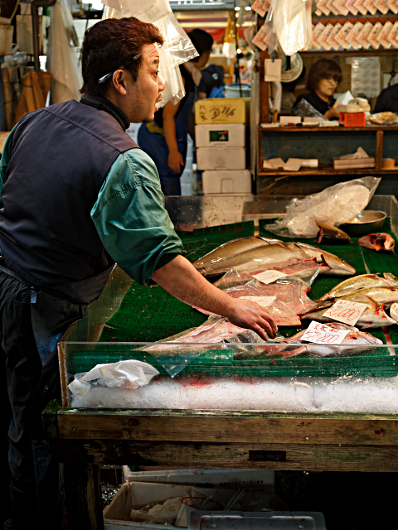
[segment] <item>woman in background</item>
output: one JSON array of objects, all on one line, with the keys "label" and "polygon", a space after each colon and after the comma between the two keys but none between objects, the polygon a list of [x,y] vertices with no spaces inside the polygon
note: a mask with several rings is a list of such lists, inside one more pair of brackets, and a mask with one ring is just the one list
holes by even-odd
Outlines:
[{"label": "woman in background", "polygon": [[[319,59],[310,69],[306,87],[310,93],[300,95],[295,102],[292,111],[294,115],[303,116],[322,116],[328,120],[340,117],[336,109],[336,101],[333,96],[339,83],[342,78],[342,72],[340,66],[334,61],[327,59]],[[314,113],[312,109],[316,109]]]},{"label": "woman in background", "polygon": [[186,95],[175,105],[169,101],[164,107],[156,112],[154,121],[148,124],[142,123],[138,133],[138,144],[154,161],[157,167],[164,195],[181,195],[181,189],[180,178],[185,164],[187,149],[187,135],[189,131],[189,124],[196,93],[195,87],[201,82],[201,69],[205,67],[208,61],[213,43],[212,35],[201,29],[193,29],[188,35],[200,56],[179,66],[184,83]]}]

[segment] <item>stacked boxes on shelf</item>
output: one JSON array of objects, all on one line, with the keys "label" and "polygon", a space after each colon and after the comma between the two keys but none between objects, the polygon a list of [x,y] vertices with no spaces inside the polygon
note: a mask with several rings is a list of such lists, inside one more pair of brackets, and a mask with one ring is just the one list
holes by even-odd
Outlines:
[{"label": "stacked boxes on shelf", "polygon": [[200,100],[195,103],[195,133],[197,164],[198,169],[203,171],[203,191],[204,195],[217,194],[251,194],[251,173],[247,168],[249,164],[248,156],[249,150],[248,132],[249,128],[249,114],[250,98],[217,98]]}]

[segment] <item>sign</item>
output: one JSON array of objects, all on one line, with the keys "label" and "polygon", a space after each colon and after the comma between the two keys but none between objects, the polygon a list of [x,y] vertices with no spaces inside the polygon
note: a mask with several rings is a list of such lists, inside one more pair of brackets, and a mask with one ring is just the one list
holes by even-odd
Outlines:
[{"label": "sign", "polygon": [[324,324],[317,322],[312,321],[306,331],[303,335],[300,340],[306,341],[317,344],[341,344],[346,336],[351,330],[337,330],[330,327]]},{"label": "sign", "polygon": [[324,316],[326,316],[333,320],[354,326],[362,314],[368,307],[366,303],[360,303],[344,300],[337,300],[325,313],[324,311]]},{"label": "sign", "polygon": [[272,282],[274,282],[280,278],[287,276],[285,273],[279,271],[273,270],[268,270],[252,276],[264,284],[274,283]]},{"label": "sign", "polygon": [[228,130],[225,130],[221,131],[209,131],[209,142],[219,142],[223,141],[228,142],[229,138]]}]

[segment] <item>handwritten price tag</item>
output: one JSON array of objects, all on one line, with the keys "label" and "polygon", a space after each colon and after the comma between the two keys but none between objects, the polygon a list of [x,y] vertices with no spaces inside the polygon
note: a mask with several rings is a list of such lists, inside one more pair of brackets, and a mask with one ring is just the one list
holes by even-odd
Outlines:
[{"label": "handwritten price tag", "polygon": [[302,340],[317,344],[341,344],[346,336],[350,330],[338,330],[331,328],[327,325],[312,321],[304,334],[301,338]]},{"label": "handwritten price tag", "polygon": [[332,307],[327,310],[324,315],[334,320],[348,324],[354,326],[362,314],[367,308],[367,304],[354,302],[345,300],[339,300],[334,303]]},{"label": "handwritten price tag", "polygon": [[249,300],[255,302],[261,306],[265,308],[269,306],[276,300],[276,296],[264,296],[246,295],[248,296],[243,296],[238,298],[245,300]]},{"label": "handwritten price tag", "polygon": [[280,278],[284,277],[287,275],[286,274],[279,271],[273,270],[268,270],[252,276],[261,282],[265,284],[273,283],[274,282]]}]

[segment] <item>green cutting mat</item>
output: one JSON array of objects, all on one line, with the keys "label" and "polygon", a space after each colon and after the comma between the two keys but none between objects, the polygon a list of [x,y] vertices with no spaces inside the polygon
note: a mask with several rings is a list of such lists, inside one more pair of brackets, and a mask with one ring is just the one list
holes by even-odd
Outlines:
[{"label": "green cutting mat", "polygon": [[[154,342],[179,333],[187,329],[201,325],[207,317],[194,310],[189,306],[179,301],[158,286],[143,287],[133,281],[117,312],[107,321],[98,345],[89,352],[77,352],[74,357],[74,368],[76,372],[87,371],[98,363],[112,362],[133,358],[148,362],[158,369],[161,375],[167,374],[162,365],[148,353],[135,351],[131,346],[129,351],[119,342]],[[368,351],[352,357],[316,358],[303,355],[289,359],[247,356],[245,352],[233,354],[233,350],[224,350],[221,356],[219,351],[207,352],[192,360],[181,372],[181,376],[296,376],[325,376],[358,375],[376,377],[390,377],[398,374],[398,359],[396,355],[391,355],[387,347],[380,352]],[[254,225],[252,221],[179,233],[184,245],[184,254],[190,261],[194,261],[221,244],[232,239],[254,235]],[[371,272],[391,272],[398,275],[398,265],[392,253],[379,253],[359,247],[357,238],[352,238],[354,243],[346,245],[323,245],[324,249],[346,260],[356,268],[358,274],[367,273],[363,256]],[[316,279],[310,291],[311,298],[317,299],[345,278],[321,276]],[[260,220],[260,235],[275,237],[263,227],[272,220]],[[303,328],[284,328],[280,331],[288,337]],[[386,338],[383,332],[378,330],[371,330],[372,334],[386,343]],[[393,343],[398,343],[398,329],[389,328]],[[302,239],[303,242],[317,246],[314,240]],[[390,232],[389,219],[382,230]],[[286,241],[293,241],[287,238],[279,238]],[[101,342],[116,343],[106,345]]]}]

